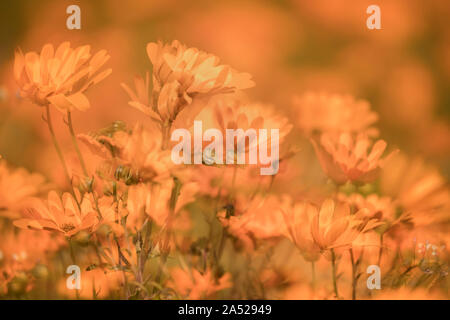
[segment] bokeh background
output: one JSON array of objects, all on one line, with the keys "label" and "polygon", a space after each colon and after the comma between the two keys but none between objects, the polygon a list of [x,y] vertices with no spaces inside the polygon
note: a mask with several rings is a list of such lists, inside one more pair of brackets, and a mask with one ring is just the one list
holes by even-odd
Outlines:
[{"label": "bokeh background", "polygon": [[[43,0],[0,1],[0,153],[12,164],[44,173],[54,182],[63,177],[52,164],[57,162],[45,127],[41,119],[42,109],[18,98],[16,85],[12,73],[14,51],[18,46],[24,51],[39,51],[44,43],[57,44],[68,39],[74,45],[90,44],[94,52],[105,48],[111,56],[108,64],[113,70],[112,75],[88,93],[92,108],[84,113],[76,113],[74,120],[77,132],[87,132],[101,128],[118,118],[132,123],[142,119],[141,114],[127,105],[128,97],[120,86],[121,82],[131,83],[135,74],[143,74],[150,66],[144,47],[149,41],[177,39],[186,44],[213,53],[238,70],[252,73],[257,86],[249,91],[251,99],[275,105],[279,111],[293,118],[296,111],[292,103],[292,97],[310,91],[349,94],[368,100],[381,117],[378,123],[382,137],[408,154],[419,155],[439,167],[446,178],[450,177],[450,23],[450,3],[446,0],[359,0],[350,2],[341,0],[217,0],[213,1],[173,0],[144,1],[138,0],[59,1]],[[81,30],[67,30],[66,25],[66,7],[75,3],[81,7]],[[382,30],[368,30],[366,26],[366,8],[371,4],[380,5]],[[67,139],[63,122],[55,120],[58,138]]]}]

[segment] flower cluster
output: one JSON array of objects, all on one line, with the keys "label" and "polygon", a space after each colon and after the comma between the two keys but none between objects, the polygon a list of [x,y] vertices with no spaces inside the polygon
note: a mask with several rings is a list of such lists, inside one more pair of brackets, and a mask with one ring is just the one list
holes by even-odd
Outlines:
[{"label": "flower cluster", "polygon": [[[421,160],[411,157],[379,138],[378,116],[368,102],[345,95],[308,92],[293,99],[294,116],[288,116],[274,106],[252,101],[244,90],[254,86],[251,76],[220,63],[218,57],[175,41],[147,43],[147,53],[152,69],[143,77],[135,77],[135,91],[122,83],[130,98],[129,104],[144,115],[143,121],[130,125],[119,119],[109,126],[93,132],[75,133],[71,113],[91,108],[84,92],[110,75],[111,69],[102,70],[110,55],[103,50],[91,56],[89,45],[73,48],[65,41],[56,49],[49,43],[39,53],[16,51],[13,73],[22,97],[45,109],[44,121],[60,163],[56,164],[66,179],[65,183],[50,181],[41,174],[14,167],[0,158],[0,297],[40,297],[45,286],[55,286],[51,297],[66,298],[166,299],[245,298],[319,298],[324,299],[395,298],[395,293],[430,292],[437,297],[448,297],[448,280],[450,195],[447,181],[438,171]],[[270,177],[259,175],[259,165],[230,163],[214,165],[205,161],[195,165],[175,164],[171,157],[171,134],[178,128],[192,129],[194,119],[203,121],[205,129],[212,128],[225,135],[228,129],[277,129],[280,146],[279,173]],[[368,266],[374,264],[381,268],[384,293],[371,292],[362,279]],[[62,147],[51,116],[54,109],[62,112],[72,144]],[[73,290],[66,287],[65,268],[69,265],[79,265],[83,274],[81,288]],[[246,144],[247,136],[231,143],[245,146],[246,156],[272,142],[270,136]],[[318,183],[310,185],[293,174],[298,171],[315,176]],[[69,147],[73,150],[75,169],[66,162]]]}]

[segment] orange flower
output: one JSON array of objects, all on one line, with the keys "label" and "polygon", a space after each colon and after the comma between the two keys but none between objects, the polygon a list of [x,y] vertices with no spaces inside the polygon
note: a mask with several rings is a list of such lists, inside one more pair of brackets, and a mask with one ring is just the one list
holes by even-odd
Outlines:
[{"label": "orange flower", "polygon": [[382,192],[391,196],[396,199],[396,202],[408,212],[412,212],[417,220],[420,216],[421,222],[425,225],[447,221],[450,207],[450,192],[446,180],[439,172],[436,168],[426,165],[422,159],[418,158],[409,159],[405,154],[398,154],[389,161],[389,165],[384,168],[381,174],[380,185]]},{"label": "orange flower", "polygon": [[18,218],[22,210],[26,205],[27,201],[32,197],[38,195],[39,192],[46,188],[44,181],[44,177],[39,174],[27,172],[24,168],[10,169],[5,161],[0,159],[0,216],[5,216],[11,218]]},{"label": "orange flower", "polygon": [[150,96],[149,88],[149,76],[147,72],[145,80],[139,77],[135,78],[136,94],[126,85],[122,84],[132,100],[129,104],[156,120],[164,123],[168,121],[172,122],[185,107],[192,104],[195,98],[203,98],[222,93],[229,93],[241,89],[252,87],[254,83],[250,79],[250,75],[246,73],[239,73],[227,65],[220,65],[217,57],[194,48],[189,48],[174,40],[171,44],[151,43],[147,44],[147,54],[153,66],[152,82],[153,86],[153,91]]},{"label": "orange flower", "polygon": [[48,254],[55,251],[64,243],[63,239],[49,234],[44,234],[30,230],[20,230],[20,232],[15,232],[2,230],[2,241],[0,241],[0,280],[10,281],[18,272],[27,272],[32,269],[35,265],[39,263],[43,264],[47,262]]},{"label": "orange flower", "polygon": [[396,215],[396,207],[393,201],[390,197],[381,197],[376,194],[371,194],[365,197],[358,193],[354,193],[350,195],[346,195],[340,192],[337,196],[337,200],[348,203],[354,211],[358,211],[362,209],[366,209],[365,212],[368,218],[376,218],[382,220],[394,220]]},{"label": "orange flower", "polygon": [[[147,214],[159,225],[163,226],[167,224],[171,209],[170,208],[170,203],[174,182],[164,184],[155,186],[153,187],[152,194],[155,200],[150,203],[150,207],[147,208]],[[187,222],[186,220],[179,216],[184,206],[188,203],[193,201],[194,197],[198,190],[197,184],[193,182],[185,183],[181,186],[176,203],[175,208],[172,209],[175,217],[175,227],[185,229],[190,224],[183,223],[181,224],[176,222]],[[177,221],[177,217],[182,219]]]},{"label": "orange flower", "polygon": [[[39,199],[35,199],[30,207],[23,214],[24,218],[13,221],[17,227],[24,228],[29,228],[39,230],[48,230],[60,232],[67,237],[70,237],[82,230],[90,231],[94,231],[99,222],[99,214],[96,210],[92,194],[85,194],[80,204],[80,209],[76,201],[72,195],[68,193],[64,193],[61,198],[56,192],[51,191],[48,196],[48,201],[43,201]],[[114,213],[113,208],[102,203],[102,201],[99,201],[99,208],[103,218],[109,220],[113,217]]]},{"label": "orange flower", "polygon": [[[222,212],[218,214],[219,219],[232,235],[239,239],[247,250],[251,250],[255,249],[255,240],[267,240],[284,236],[286,234],[282,211],[283,208],[290,203],[287,197],[280,199],[275,196],[268,196],[264,198],[260,196],[256,196],[250,200],[245,197],[238,198],[235,205],[228,205],[226,212]],[[233,214],[230,215],[230,208]]]},{"label": "orange flower", "polygon": [[339,133],[343,132],[354,133],[365,133],[369,135],[377,135],[378,131],[371,126],[378,120],[378,115],[374,112],[370,110],[370,105],[367,101],[361,100],[355,100],[351,95],[337,95],[321,94],[310,92],[300,97],[294,97],[294,106],[298,111],[298,124],[301,129],[309,135],[316,131],[330,133]]},{"label": "orange flower", "polygon": [[170,157],[170,152],[166,151],[161,151],[161,139],[159,139],[158,132],[157,130],[145,130],[141,125],[136,125],[131,135],[118,135],[116,140],[119,151],[118,156],[123,162],[127,166],[137,171],[139,176],[143,181],[156,180],[160,181],[169,178],[172,170],[175,166]]},{"label": "orange flower", "polygon": [[311,232],[311,227],[313,218],[317,211],[316,207],[311,204],[304,202],[298,203],[285,211],[283,209],[283,214],[285,221],[287,232],[287,237],[297,246],[304,258],[308,261],[315,261],[319,259],[320,255],[320,249],[314,241]]},{"label": "orange flower", "polygon": [[103,50],[99,51],[91,59],[90,46],[87,45],[72,49],[69,42],[64,42],[59,46],[55,52],[53,45],[49,44],[44,45],[39,56],[36,52],[28,52],[24,56],[20,50],[15,53],[14,75],[20,89],[21,96],[29,99],[34,103],[40,106],[47,106],[51,104],[61,111],[70,111],[75,109],[85,111],[90,107],[89,102],[84,93],[89,87],[101,81],[111,73],[111,69],[99,71],[103,64],[109,59],[109,55]]},{"label": "orange flower", "polygon": [[212,296],[219,291],[231,287],[230,273],[226,273],[217,280],[210,269],[208,269],[202,273],[195,269],[188,271],[178,267],[171,270],[170,274],[172,279],[168,285],[185,298],[192,300],[204,299]]},{"label": "orange flower", "polygon": [[[224,138],[223,145],[223,165],[213,164],[212,157],[210,164],[206,158],[203,166],[195,167],[196,173],[194,178],[203,186],[200,190],[216,196],[219,187],[223,195],[229,192],[251,194],[259,187],[263,187],[263,184],[270,185],[273,176],[261,176],[260,167],[274,166],[278,163],[275,154],[269,163],[263,163],[258,153],[261,146],[267,146],[268,153],[271,152],[272,140],[271,129],[278,129],[279,142],[280,146],[279,155],[280,163],[289,157],[291,151],[287,145],[286,138],[292,128],[287,118],[282,115],[277,114],[273,107],[268,106],[257,103],[242,103],[232,99],[220,99],[203,111],[195,118],[202,121],[203,131],[214,128],[220,130]],[[235,152],[238,144],[245,145],[244,154],[246,164],[232,165],[226,165],[226,157],[234,158],[234,163],[238,163],[236,152],[227,154],[226,137],[226,129],[241,129],[245,132],[249,129],[254,129],[257,135],[254,143],[250,143],[248,138],[243,135],[239,138],[235,138]],[[248,165],[251,150],[256,156],[256,166]],[[259,129],[267,130],[267,139],[259,138]],[[210,142],[204,141],[203,146],[203,152]],[[195,153],[193,141],[190,146]],[[191,132],[191,138],[195,134]]]},{"label": "orange flower", "polygon": [[381,197],[376,194],[372,194],[365,197],[359,194],[351,194],[350,196],[340,193],[337,198],[341,201],[348,203],[355,211],[359,211],[363,209],[362,213],[364,214],[363,218],[368,219],[376,219],[381,222],[383,222],[383,227],[377,230],[382,233],[392,228],[401,224],[406,225],[411,224],[412,217],[409,212],[399,211],[398,203],[389,197]]},{"label": "orange flower", "polygon": [[261,176],[258,167],[246,166],[221,166],[203,165],[201,166],[194,166],[193,177],[198,183],[200,192],[215,197],[220,195],[222,198],[226,198],[231,194],[237,194],[250,196],[257,191],[269,189],[273,176]]},{"label": "orange flower", "polygon": [[[127,224],[133,225],[138,224],[144,220],[146,216],[151,217],[154,222],[159,226],[166,226],[171,211],[170,204],[174,182],[169,181],[163,184],[157,184],[151,185],[145,184],[141,184],[130,186],[128,190],[127,204],[126,206],[129,213],[127,220]],[[175,207],[173,210],[175,220],[173,226],[177,229],[186,229],[190,225],[188,220],[182,214],[182,210],[185,205],[194,200],[194,196],[198,190],[197,184],[193,182],[188,182],[181,185]]]},{"label": "orange flower", "polygon": [[[347,181],[365,183],[371,182],[377,178],[383,165],[394,152],[385,158],[381,159],[387,145],[384,140],[378,140],[374,145],[366,135],[358,135],[354,138],[349,134],[343,133],[335,137],[328,134],[322,134],[319,142],[312,140],[317,156],[324,172],[338,184],[345,184]],[[370,154],[367,152],[371,148]]]},{"label": "orange flower", "polygon": [[[398,154],[390,160],[388,165],[382,170],[380,182],[380,188],[382,192],[391,196],[395,199],[395,204],[402,209],[403,213],[400,218],[404,217],[409,221],[409,226],[413,225],[415,228],[422,227],[433,227],[437,230],[444,229],[447,224],[450,210],[450,191],[446,180],[437,169],[424,163],[422,159],[416,157],[410,159],[404,154]],[[397,238],[403,234],[395,234]]]},{"label": "orange flower", "polygon": [[374,219],[364,219],[365,214],[364,209],[353,215],[350,214],[350,209],[348,205],[344,203],[336,203],[330,199],[326,199],[319,210],[316,209],[311,222],[311,234],[315,243],[322,251],[337,248],[341,249],[350,247],[355,239],[362,233],[368,232],[381,224]]},{"label": "orange flower", "polygon": [[104,136],[99,136],[95,138],[85,134],[78,135],[79,139],[88,146],[93,153],[106,160],[111,168],[116,179],[122,180],[128,185],[143,182],[162,182],[170,179],[171,175],[174,171],[183,169],[182,166],[175,165],[171,159],[170,150],[161,151],[161,133],[152,126],[146,130],[142,125],[136,124],[131,133],[120,131],[115,132],[112,137]]},{"label": "orange flower", "polygon": [[137,184],[129,187],[127,196],[126,207],[128,213],[127,220],[127,225],[140,229],[146,218],[147,214],[148,208],[150,208],[152,199],[151,186],[146,184]]},{"label": "orange flower", "polygon": [[[281,145],[293,127],[285,116],[281,115],[276,112],[274,107],[265,105],[258,103],[242,103],[235,100],[221,99],[216,102],[214,106],[205,110],[205,118],[210,117],[213,119],[211,128],[216,128],[220,130],[224,139],[223,150],[226,150],[226,129],[242,129],[244,132],[250,129],[254,129],[257,136],[255,143],[250,144],[245,141],[250,140],[243,135],[244,142],[236,138],[235,147],[242,143],[246,146],[245,152],[248,154],[251,150],[257,152],[261,145],[265,144],[269,150],[272,144],[271,133],[271,129],[278,129],[279,143]],[[267,130],[267,136],[265,140],[260,137],[259,129],[263,129]],[[208,122],[202,121],[207,124],[203,130],[208,130]],[[208,114],[210,110],[211,115]]]}]

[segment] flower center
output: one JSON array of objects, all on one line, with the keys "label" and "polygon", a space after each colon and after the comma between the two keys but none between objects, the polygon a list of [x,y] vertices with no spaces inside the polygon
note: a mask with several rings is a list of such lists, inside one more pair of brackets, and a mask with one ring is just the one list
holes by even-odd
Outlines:
[{"label": "flower center", "polygon": [[75,227],[73,224],[67,223],[68,224],[63,224],[61,227],[61,228],[64,232],[68,232],[76,228]]}]

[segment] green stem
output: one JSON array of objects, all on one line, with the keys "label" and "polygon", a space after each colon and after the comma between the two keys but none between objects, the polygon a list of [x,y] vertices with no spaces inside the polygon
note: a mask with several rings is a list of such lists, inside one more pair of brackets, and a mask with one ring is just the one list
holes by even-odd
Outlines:
[{"label": "green stem", "polygon": [[76,151],[78,157],[84,174],[87,178],[89,176],[87,171],[85,163],[79,148],[76,137],[74,131],[72,121],[71,113],[69,110],[67,113],[68,118],[67,125],[68,125],[72,140],[72,142]]},{"label": "green stem", "polygon": [[70,186],[71,185],[72,187],[72,182],[70,177],[64,156],[60,148],[57,140],[55,135],[52,123],[50,109],[48,105],[46,107],[46,114],[47,112],[46,120],[48,127],[50,133],[52,138],[53,143],[59,158],[62,164],[66,178]]},{"label": "green stem", "polygon": [[352,267],[352,300],[356,300],[356,289],[357,281],[356,276],[357,270],[357,266],[354,260],[354,256],[352,248],[350,248],[349,253],[350,251],[350,256]]},{"label": "green stem", "polygon": [[71,239],[67,240],[69,241],[70,253],[73,264],[76,265],[76,260],[74,251],[73,246],[72,240]]},{"label": "green stem", "polygon": [[311,265],[312,281],[312,287],[313,291],[315,290],[316,282],[316,278],[315,265],[314,261],[311,261]]},{"label": "green stem", "polygon": [[380,240],[379,245],[380,245],[378,257],[378,266],[382,265],[381,264],[382,255],[383,251],[383,233],[381,233],[380,236]]},{"label": "green stem", "polygon": [[337,298],[339,297],[338,292],[337,281],[336,270],[337,272],[336,263],[336,257],[335,253],[333,249],[331,249],[331,256],[332,270],[333,286],[335,294]]},{"label": "green stem", "polygon": [[[89,177],[87,169],[81,152],[80,151],[77,141],[73,127],[71,113],[72,112],[68,111],[67,114],[68,117],[67,122],[68,127],[70,132],[71,138],[79,160],[85,177]],[[94,190],[88,190],[92,193],[96,210],[98,214],[99,219],[101,220],[102,218],[101,212],[98,205],[98,200],[96,194],[92,191]]]},{"label": "green stem", "polygon": [[[169,243],[171,232],[172,219],[174,218],[176,205],[178,198],[182,185],[178,178],[174,177],[174,184],[172,189],[170,201],[169,206],[169,216],[167,222],[167,230],[165,230],[164,240],[161,246],[162,250],[158,272],[155,278],[155,282],[158,283],[160,282],[162,274],[162,270],[167,260],[169,253],[168,246],[169,248]],[[155,293],[156,285],[151,293]]]},{"label": "green stem", "polygon": [[220,241],[218,247],[217,256],[216,254],[216,259],[215,259],[218,264],[221,258],[222,257],[225,246],[227,232],[225,228],[223,226],[222,228],[222,233],[221,231]]},{"label": "green stem", "polygon": [[234,198],[235,192],[235,188],[234,188],[236,183],[237,171],[237,166],[236,164],[233,168],[233,172],[232,179],[231,189],[229,191],[228,199],[229,203],[232,203]]},{"label": "green stem", "polygon": [[162,150],[166,150],[168,148],[169,144],[171,127],[172,125],[172,121],[168,121],[168,123],[166,124],[162,124]]}]

